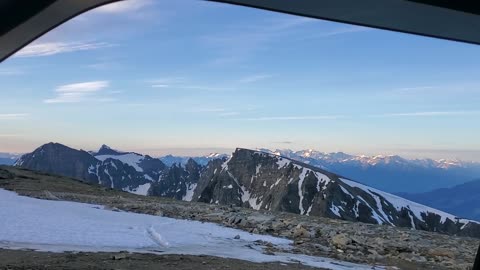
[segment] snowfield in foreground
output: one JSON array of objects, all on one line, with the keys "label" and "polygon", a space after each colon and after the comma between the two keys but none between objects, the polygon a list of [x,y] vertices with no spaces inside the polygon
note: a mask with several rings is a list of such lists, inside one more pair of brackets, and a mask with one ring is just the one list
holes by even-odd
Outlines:
[{"label": "snowfield in foreground", "polygon": [[[20,196],[16,193],[0,189],[0,248],[13,249],[31,248],[36,250],[57,252],[70,251],[125,251],[144,253],[178,254],[193,255],[207,255],[245,260],[255,262],[300,262],[306,265],[331,269],[382,269],[382,268],[337,261],[330,259],[297,254],[279,253],[272,255],[263,254],[263,247],[253,241],[260,240],[269,242],[280,248],[291,249],[292,240],[263,235],[251,234],[240,230],[224,227],[211,223],[206,223],[124,212],[107,211],[103,206],[71,202],[42,200]],[[240,239],[234,239],[236,235],[240,235]]]}]

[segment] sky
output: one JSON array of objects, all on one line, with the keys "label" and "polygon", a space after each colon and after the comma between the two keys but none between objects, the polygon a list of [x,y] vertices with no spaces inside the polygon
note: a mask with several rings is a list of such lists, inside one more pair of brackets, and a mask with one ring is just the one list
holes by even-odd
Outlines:
[{"label": "sky", "polygon": [[157,155],[168,154],[194,155],[212,152],[227,152],[237,147],[281,149],[314,149],[327,152],[341,151],[354,154],[397,154],[414,158],[452,158],[480,161],[480,77],[480,46],[318,20],[224,4],[193,0],[128,0],[88,12],[60,26],[0,64],[0,152],[28,152],[45,143],[52,141],[87,150],[96,149],[103,143],[115,148]]}]

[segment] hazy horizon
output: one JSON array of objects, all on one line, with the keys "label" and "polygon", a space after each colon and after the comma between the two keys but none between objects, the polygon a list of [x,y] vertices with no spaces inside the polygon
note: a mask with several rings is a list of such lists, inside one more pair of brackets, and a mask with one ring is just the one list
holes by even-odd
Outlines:
[{"label": "hazy horizon", "polygon": [[[460,158],[458,154],[457,150],[452,151],[447,149],[442,150],[434,149],[393,149],[389,151],[381,152],[351,152],[339,150],[331,151],[326,151],[319,148],[291,148],[287,147],[279,148],[257,147],[245,146],[239,146],[232,148],[211,147],[199,148],[189,148],[185,147],[173,148],[158,148],[154,149],[144,148],[123,148],[104,143],[95,147],[82,147],[65,144],[60,142],[56,142],[75,149],[81,149],[87,151],[96,151],[104,144],[116,150],[151,155],[149,156],[160,157],[168,155],[188,157],[191,156],[204,156],[213,153],[226,154],[230,154],[234,152],[236,148],[258,149],[279,150],[286,150],[299,151],[312,150],[327,153],[336,153],[341,152],[346,154],[359,156],[363,155],[372,157],[375,156],[380,156],[397,155],[409,159],[429,159],[438,160],[442,159],[453,160],[457,160],[469,162],[480,162],[480,151],[473,151],[465,150],[462,154],[463,157],[472,157],[470,158]],[[5,150],[0,149],[0,154],[4,153],[15,154],[23,154],[32,152],[42,145],[38,145],[37,147],[21,152],[3,151]]]},{"label": "hazy horizon", "polygon": [[50,32],[0,65],[2,88],[0,95],[0,152],[29,152],[46,142],[55,141],[79,149],[96,150],[103,143],[122,150],[155,155],[173,154],[186,156],[231,151],[237,147],[299,150],[312,149],[324,152],[342,152],[358,155],[398,155],[408,158],[456,159],[480,162],[479,120],[480,82],[477,75],[480,68],[480,46],[312,19],[236,6],[201,1],[183,0],[172,1],[128,0],[86,13]]}]

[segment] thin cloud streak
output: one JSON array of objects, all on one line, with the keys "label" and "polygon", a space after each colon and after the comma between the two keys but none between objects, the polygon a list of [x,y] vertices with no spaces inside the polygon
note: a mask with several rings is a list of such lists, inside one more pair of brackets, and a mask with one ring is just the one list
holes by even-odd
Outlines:
[{"label": "thin cloud streak", "polygon": [[292,40],[301,41],[307,39],[326,38],[339,35],[371,31],[371,28],[356,26],[349,26],[321,31],[313,35],[305,36],[291,35],[296,33],[292,31],[319,21],[314,19],[306,18],[289,18],[284,20],[265,21],[261,24],[250,25],[245,27],[244,24],[230,27],[227,31],[214,35],[205,36],[201,39],[205,44],[215,49],[220,54],[210,63],[214,65],[224,65],[237,63],[253,57],[259,51],[268,49],[275,40],[278,40],[286,36],[291,36]]},{"label": "thin cloud streak", "polygon": [[276,116],[262,117],[240,118],[233,119],[231,120],[246,121],[278,121],[301,120],[331,120],[353,118],[357,117],[360,118],[366,117],[375,118],[403,117],[429,117],[452,116],[460,116],[475,115],[480,114],[480,111],[430,111],[426,112],[417,112],[395,113],[391,113],[353,116],[339,115],[298,116]]},{"label": "thin cloud streak", "polygon": [[272,143],[279,144],[294,144],[294,142],[292,141],[276,141],[278,142],[274,142]]},{"label": "thin cloud streak", "polygon": [[267,74],[256,74],[258,75],[254,75],[248,76],[239,80],[239,83],[245,84],[257,82],[263,80],[268,79],[272,77],[273,77],[273,75]]},{"label": "thin cloud streak", "polygon": [[70,84],[59,86],[56,90],[56,92],[95,92],[100,90],[109,86],[109,82],[107,81],[94,81],[92,82],[87,82]]},{"label": "thin cloud streak", "polygon": [[347,27],[335,29],[331,31],[320,34],[319,37],[329,37],[339,35],[347,34],[351,33],[355,33],[371,31],[373,29],[372,28],[357,26],[347,26]]},{"label": "thin cloud streak", "polygon": [[264,117],[244,118],[238,118],[233,120],[248,121],[279,121],[300,120],[333,120],[343,118],[345,118],[345,116],[339,115],[321,115],[317,116],[284,116]]},{"label": "thin cloud streak", "polygon": [[426,112],[418,112],[396,113],[380,114],[376,115],[370,115],[370,117],[428,117],[445,116],[466,115],[475,115],[480,114],[480,111],[428,111]]},{"label": "thin cloud streak", "polygon": [[419,91],[428,90],[436,88],[437,87],[431,86],[419,86],[417,87],[408,87],[396,89],[393,91],[398,92],[410,92]]},{"label": "thin cloud streak", "polygon": [[0,134],[0,137],[19,137],[23,135],[17,134]]},{"label": "thin cloud streak", "polygon": [[196,109],[188,110],[187,112],[201,113],[202,112],[223,112],[227,110],[224,108],[198,108]]},{"label": "thin cloud streak", "polygon": [[56,88],[55,92],[57,93],[57,96],[51,99],[44,100],[45,103],[77,103],[83,101],[94,93],[102,90],[108,87],[111,84],[107,81],[93,81],[91,82],[86,82],[63,85]]},{"label": "thin cloud streak", "polygon": [[45,42],[43,43],[35,43],[24,48],[15,54],[14,57],[24,58],[33,57],[37,57],[50,56],[58,54],[75,52],[80,51],[84,51],[95,50],[114,46],[115,45],[103,42]]},{"label": "thin cloud streak", "polygon": [[166,84],[155,84],[150,87],[155,88],[167,88],[170,86]]},{"label": "thin cloud streak", "polygon": [[8,113],[4,114],[0,114],[0,120],[19,120],[27,118],[29,115],[30,114],[22,113]]},{"label": "thin cloud streak", "polygon": [[226,87],[215,87],[199,85],[176,85],[158,84],[155,84],[151,85],[151,89],[152,88],[169,89],[167,88],[178,90],[195,90],[204,91],[217,92],[232,91],[236,90],[234,88]]},{"label": "thin cloud streak", "polygon": [[12,76],[21,75],[25,73],[21,70],[17,69],[0,69],[0,76]]},{"label": "thin cloud streak", "polygon": [[241,113],[239,112],[227,112],[223,113],[219,114],[219,115],[224,117],[229,116],[233,116],[238,115]]}]

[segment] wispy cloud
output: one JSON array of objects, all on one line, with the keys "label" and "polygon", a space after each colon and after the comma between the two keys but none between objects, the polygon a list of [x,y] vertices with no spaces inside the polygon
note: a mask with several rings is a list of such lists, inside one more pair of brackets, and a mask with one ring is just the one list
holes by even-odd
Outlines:
[{"label": "wispy cloud", "polygon": [[99,62],[90,64],[85,66],[86,67],[95,70],[103,71],[106,70],[120,69],[122,67],[121,64],[118,63],[113,61],[101,61]]},{"label": "wispy cloud", "polygon": [[232,25],[227,27],[227,31],[202,37],[201,42],[215,49],[219,53],[218,57],[213,59],[212,64],[217,65],[232,64],[246,59],[250,57],[256,52],[267,47],[272,40],[289,34],[288,31],[295,28],[313,21],[312,19],[304,18],[287,18],[289,19],[277,20],[266,20],[263,22],[256,23],[255,25]]},{"label": "wispy cloud", "polygon": [[191,84],[186,78],[182,77],[166,77],[168,78],[163,78],[152,80],[147,81],[150,85],[150,87],[155,88],[164,89],[187,90],[212,91],[213,92],[234,91],[235,89],[231,87],[225,87],[214,85]]},{"label": "wispy cloud", "polygon": [[[57,96],[51,99],[44,100],[45,103],[75,103],[83,101],[88,97],[91,97],[93,93],[97,92],[109,87],[109,81],[93,81],[91,82],[86,82],[78,83],[63,85],[59,86],[55,91],[57,94]],[[99,99],[100,101],[103,99]]]},{"label": "wispy cloud", "polygon": [[0,134],[0,137],[18,137],[22,135],[19,134]]},{"label": "wispy cloud", "polygon": [[417,86],[413,87],[407,87],[395,89],[392,91],[399,92],[414,92],[428,90],[436,88],[437,87],[431,86]]},{"label": "wispy cloud", "polygon": [[208,86],[204,85],[181,85],[174,88],[180,89],[193,90],[209,91],[216,92],[229,91],[233,91],[234,89],[235,88],[227,87]]},{"label": "wispy cloud", "polygon": [[329,37],[346,34],[364,32],[371,31],[372,29],[373,28],[369,28],[360,26],[346,26],[338,28],[314,34],[308,37],[311,38],[322,38]]},{"label": "wispy cloud", "polygon": [[[376,114],[366,115],[324,115],[302,116],[264,116],[260,117],[236,118],[231,120],[252,121],[278,121],[301,120],[334,120],[338,119],[359,118],[363,118],[367,117],[374,118],[404,117],[429,117],[452,116],[461,116],[476,115],[480,115],[480,111],[426,111],[422,112],[415,112],[393,113]],[[228,115],[228,112],[224,113]]]},{"label": "wispy cloud", "polygon": [[243,118],[238,118],[234,120],[251,121],[279,121],[300,120],[333,120],[343,118],[345,118],[345,116],[339,115],[319,115],[315,116],[281,116],[263,117]]},{"label": "wispy cloud", "polygon": [[180,85],[181,84],[185,83],[186,79],[187,78],[181,77],[164,77],[156,79],[146,81],[149,83],[150,83],[152,88],[167,88]]},{"label": "wispy cloud", "polygon": [[287,17],[289,18],[272,20],[267,19],[250,25],[233,25],[224,29],[226,31],[203,37],[202,40],[207,46],[211,46],[219,53],[218,57],[213,60],[212,64],[219,65],[231,64],[245,60],[252,57],[255,53],[269,49],[273,43],[286,37],[291,41],[292,40],[299,42],[309,39],[316,38],[324,38],[351,33],[364,32],[372,29],[358,26],[327,27],[316,29],[315,34],[311,34],[304,31],[306,27],[315,23],[315,25],[321,26],[318,20],[308,18],[294,17]]},{"label": "wispy cloud", "polygon": [[11,68],[13,69],[0,69],[0,76],[13,76],[20,75],[24,74],[24,71],[19,69],[15,69]]},{"label": "wispy cloud", "polygon": [[15,54],[15,57],[24,57],[22,58],[30,57],[34,57],[49,56],[58,54],[82,51],[94,50],[103,48],[112,47],[113,45],[108,43],[102,42],[46,42],[42,43],[35,43],[24,48]]},{"label": "wispy cloud", "polygon": [[273,143],[280,144],[292,144],[295,142],[291,141],[278,141]]},{"label": "wispy cloud", "polygon": [[425,111],[423,112],[416,112],[394,113],[390,113],[382,114],[370,115],[370,117],[427,117],[446,116],[467,115],[475,115],[480,114],[480,111]]},{"label": "wispy cloud", "polygon": [[125,105],[125,106],[130,107],[145,107],[149,105],[145,103],[128,103],[126,104]]},{"label": "wispy cloud", "polygon": [[257,75],[253,75],[242,78],[239,81],[239,83],[248,84],[248,83],[252,83],[267,79],[273,77],[273,75],[269,74],[255,74]]},{"label": "wispy cloud", "polygon": [[19,120],[27,118],[29,115],[30,114],[22,113],[3,113],[5,114],[0,114],[0,120]]},{"label": "wispy cloud", "polygon": [[219,115],[224,117],[231,116],[235,116],[240,114],[240,112],[236,112],[232,111],[233,112],[228,112],[220,113]]},{"label": "wispy cloud", "polygon": [[167,88],[170,86],[167,84],[154,84],[150,86],[153,88]]},{"label": "wispy cloud", "polygon": [[213,107],[211,108],[194,108],[187,111],[190,112],[201,112],[199,113],[204,112],[224,112],[227,110],[224,108],[219,108]]}]

